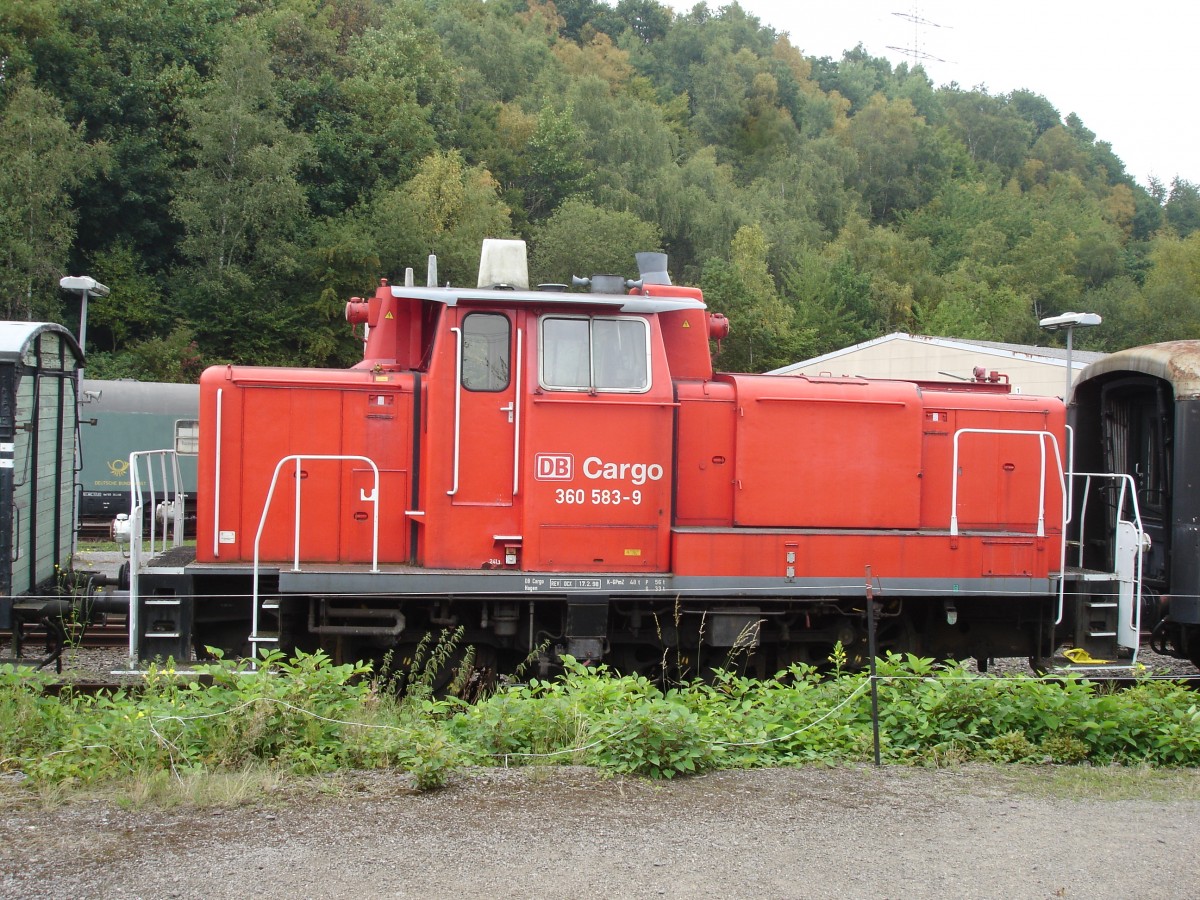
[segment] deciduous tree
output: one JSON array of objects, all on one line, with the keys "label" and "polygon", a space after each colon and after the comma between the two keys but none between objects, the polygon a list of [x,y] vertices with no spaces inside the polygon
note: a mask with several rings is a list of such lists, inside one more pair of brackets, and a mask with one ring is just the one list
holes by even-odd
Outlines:
[{"label": "deciduous tree", "polygon": [[227,352],[241,359],[287,359],[286,336],[300,327],[292,318],[296,304],[278,290],[264,289],[293,277],[299,271],[299,252],[296,242],[307,216],[306,198],[296,175],[308,141],[288,131],[283,121],[264,42],[252,29],[240,33],[228,46],[216,74],[203,96],[186,104],[193,165],[183,174],[171,209],[185,231],[180,250],[189,263],[176,286],[191,321],[195,323],[201,348],[215,355]]},{"label": "deciduous tree", "polygon": [[0,115],[0,245],[0,298],[5,319],[55,318],[59,307],[58,281],[65,271],[75,235],[78,216],[71,194],[103,161],[106,148],[86,143],[82,128],[69,125],[64,119],[60,102],[22,78]]},{"label": "deciduous tree", "polygon": [[571,274],[584,277],[596,274],[620,274],[630,278],[637,278],[635,253],[661,249],[661,237],[657,228],[632,213],[607,210],[581,200],[567,200],[545,222],[534,230],[530,260],[531,276],[536,282],[569,283]]}]

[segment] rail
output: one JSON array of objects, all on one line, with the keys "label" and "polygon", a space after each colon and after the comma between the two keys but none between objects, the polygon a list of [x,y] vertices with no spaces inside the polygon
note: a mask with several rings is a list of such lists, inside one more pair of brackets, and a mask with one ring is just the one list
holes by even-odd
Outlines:
[{"label": "rail", "polygon": [[373,484],[370,493],[360,491],[360,501],[373,504],[372,535],[372,563],[371,572],[378,572],[379,505],[380,479],[378,465],[369,457],[357,455],[313,455],[298,454],[282,457],[275,467],[254,540],[252,572],[252,626],[250,641],[252,645],[269,640],[259,633],[260,589],[260,544],[279,478],[286,463],[295,462],[294,558],[292,571],[300,572],[300,541],[302,516],[301,497],[302,472],[301,463],[307,461],[326,461],[361,462],[370,466],[373,474]]},{"label": "rail", "polygon": [[966,428],[957,430],[954,435],[953,448],[953,475],[951,505],[950,535],[955,536],[959,535],[958,522],[958,495],[960,471],[959,463],[961,438],[967,435],[1026,436],[1038,439],[1040,446],[1040,462],[1037,537],[1045,537],[1045,503],[1047,472],[1047,438],[1054,451],[1055,460],[1057,465],[1056,472],[1064,501],[1064,512],[1062,523],[1064,536],[1067,522],[1066,504],[1067,488],[1060,449],[1054,435],[1048,431]]},{"label": "rail", "polygon": [[[139,609],[139,578],[147,542],[144,536],[145,514],[147,502],[152,512],[148,545],[150,554],[167,551],[169,545],[176,548],[182,544],[184,535],[185,496],[176,451],[172,449],[134,451],[129,458],[131,504],[129,520],[129,657],[130,669],[136,669],[138,659]],[[161,498],[155,475],[156,462],[162,487]],[[162,534],[158,533],[160,509],[163,513]]]}]

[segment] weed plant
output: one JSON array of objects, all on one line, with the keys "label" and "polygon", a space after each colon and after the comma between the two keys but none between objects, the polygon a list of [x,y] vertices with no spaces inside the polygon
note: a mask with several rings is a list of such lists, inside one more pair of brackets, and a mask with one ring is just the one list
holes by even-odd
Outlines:
[{"label": "weed plant", "polygon": [[[404,676],[410,691],[400,696],[365,663],[336,665],[322,653],[285,658],[271,653],[256,666],[221,659],[200,668],[212,678],[210,688],[167,667],[150,669],[140,692],[90,696],[43,693],[48,677],[25,668],[0,667],[0,771],[21,772],[32,785],[74,786],[112,782],[141,783],[160,793],[165,779],[190,790],[205,776],[236,780],[247,771],[308,775],[358,768],[390,768],[410,772],[419,788],[435,788],[461,766],[583,764],[622,774],[664,779],[713,769],[861,762],[872,756],[868,675],[843,671],[835,654],[832,675],[798,664],[765,681],[720,671],[712,679],[665,687],[641,676],[617,676],[602,666],[588,667],[568,659],[561,676],[502,687],[475,702],[433,694],[431,658],[450,658],[445,641],[412,660]],[[980,676],[957,664],[890,655],[878,663],[882,757],[888,764],[945,765],[968,762],[1200,766],[1200,710],[1194,693],[1173,682],[1146,679],[1125,692],[1105,692],[1075,675],[1062,682]]]}]

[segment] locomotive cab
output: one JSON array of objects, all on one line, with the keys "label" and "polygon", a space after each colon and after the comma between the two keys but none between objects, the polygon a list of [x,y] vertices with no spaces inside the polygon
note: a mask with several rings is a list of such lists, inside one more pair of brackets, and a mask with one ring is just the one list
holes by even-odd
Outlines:
[{"label": "locomotive cab", "polygon": [[433,568],[501,568],[563,571],[660,571],[667,565],[666,540],[670,503],[671,381],[656,321],[630,309],[588,306],[562,296],[542,298],[542,304],[501,308],[484,298],[464,298],[448,313],[430,371],[416,563]]},{"label": "locomotive cab", "polygon": [[[356,368],[387,373],[419,360],[420,423],[413,428],[413,474],[411,563],[435,569],[662,572],[668,568],[672,472],[673,377],[659,314],[669,316],[672,327],[696,337],[670,342],[683,367],[696,369],[697,344],[708,361],[706,320],[698,292],[660,286],[658,294],[568,293],[559,286],[529,292],[520,242],[489,241],[485,249],[479,287],[472,289],[393,287],[384,284],[370,302],[354,301],[352,320],[369,324],[365,361]],[[612,288],[612,282],[598,277],[593,287]],[[509,281],[492,284],[498,269]],[[518,262],[496,257],[516,251]]]}]

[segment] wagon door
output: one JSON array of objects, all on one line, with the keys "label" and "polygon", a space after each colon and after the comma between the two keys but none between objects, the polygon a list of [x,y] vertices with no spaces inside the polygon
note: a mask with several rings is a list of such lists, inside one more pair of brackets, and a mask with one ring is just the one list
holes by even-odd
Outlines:
[{"label": "wagon door", "polygon": [[496,568],[503,564],[507,547],[520,542],[522,513],[513,498],[521,493],[517,452],[523,407],[521,402],[522,368],[516,362],[523,343],[520,312],[512,309],[458,307],[448,310],[449,326],[439,339],[430,368],[427,419],[418,464],[422,506],[416,513],[422,526],[416,560],[430,568]]}]

